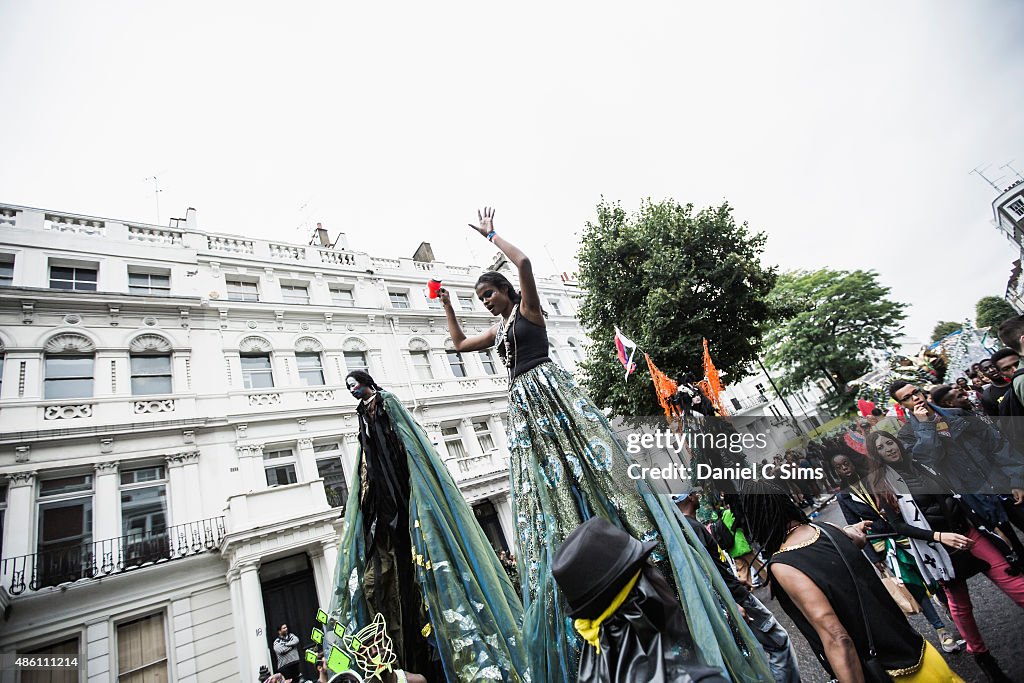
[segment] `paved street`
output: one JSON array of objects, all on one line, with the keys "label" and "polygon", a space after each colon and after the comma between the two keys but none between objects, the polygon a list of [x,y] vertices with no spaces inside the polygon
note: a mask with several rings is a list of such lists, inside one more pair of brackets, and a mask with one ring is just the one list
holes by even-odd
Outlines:
[{"label": "paved street", "polygon": [[[1016,682],[1024,683],[1024,612],[999,590],[984,576],[977,576],[970,580],[971,592],[977,620],[988,646],[1006,673]],[[776,601],[769,599],[768,589],[759,589],[756,594],[773,612],[788,630],[795,644],[804,683],[825,683],[828,679],[810,648]],[[985,683],[984,677],[974,663],[972,655],[962,652],[944,655],[952,669],[968,683]],[[922,615],[913,615],[910,619],[915,628],[938,648],[938,642],[934,636],[934,631]],[[816,520],[844,524],[838,505],[833,502],[825,507]],[[939,614],[955,630],[941,606]]]}]

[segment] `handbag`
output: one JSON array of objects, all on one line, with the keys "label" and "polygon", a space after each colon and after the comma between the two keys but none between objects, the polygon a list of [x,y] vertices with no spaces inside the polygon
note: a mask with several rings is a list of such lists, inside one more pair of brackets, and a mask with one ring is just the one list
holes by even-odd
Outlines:
[{"label": "handbag", "polygon": [[881,578],[883,584],[890,595],[905,615],[921,614],[922,610],[919,604],[904,584],[887,572],[884,572]]},{"label": "handbag", "polygon": [[[891,676],[878,658],[869,621],[866,613],[862,611],[868,644],[868,651],[867,656],[861,659],[862,668],[866,683],[893,683]],[[863,605],[857,580],[847,560],[828,530],[821,526],[813,525],[826,537],[836,551],[847,570],[853,583],[859,605]]]}]

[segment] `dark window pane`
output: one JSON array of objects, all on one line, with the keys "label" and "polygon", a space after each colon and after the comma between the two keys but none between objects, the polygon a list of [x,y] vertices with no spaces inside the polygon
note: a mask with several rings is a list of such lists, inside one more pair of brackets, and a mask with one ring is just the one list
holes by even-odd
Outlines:
[{"label": "dark window pane", "polygon": [[75,268],[75,279],[81,282],[90,282],[95,283],[97,280],[97,271],[92,269]]},{"label": "dark window pane", "polygon": [[164,477],[164,466],[154,466],[132,470],[120,471],[121,484],[130,484],[162,480]]},{"label": "dark window pane", "polygon": [[339,457],[325,458],[317,460],[318,475],[324,479],[324,484],[329,503],[333,507],[339,507],[345,505],[348,495],[348,490],[341,461]]},{"label": "dark window pane", "polygon": [[132,375],[171,375],[171,359],[169,355],[144,356],[140,355],[133,355],[131,358],[131,371]]},{"label": "dark window pane", "polygon": [[152,487],[122,491],[121,496],[122,531],[125,536],[137,534],[150,535],[162,533],[166,528],[166,487],[161,485]]},{"label": "dark window pane", "polygon": [[74,278],[74,269],[69,267],[52,266],[50,271],[51,275],[51,278],[56,279],[70,280]]},{"label": "dark window pane", "polygon": [[318,369],[316,370],[302,370],[299,372],[301,385],[306,386],[321,386],[325,384],[323,373]]},{"label": "dark window pane", "polygon": [[80,355],[48,355],[46,359],[46,379],[65,378],[91,378],[93,374],[93,357]]},{"label": "dark window pane", "polygon": [[92,475],[81,475],[79,476],[67,477],[52,479],[45,479],[40,482],[40,496],[46,496],[55,495],[78,491],[92,491]]},{"label": "dark window pane", "polygon": [[302,353],[297,353],[296,356],[297,364],[300,369],[321,368],[320,355],[321,354],[313,352],[304,352]]},{"label": "dark window pane", "polygon": [[46,380],[44,384],[44,399],[55,399],[53,400],[66,399],[89,398],[93,396],[93,381],[91,377],[87,379],[66,379]]},{"label": "dark window pane", "polygon": [[248,389],[253,389],[274,388],[273,376],[268,372],[248,372],[244,374],[244,386]]},{"label": "dark window pane", "polygon": [[295,469],[293,465],[282,466],[266,469],[267,486],[274,486],[292,484],[296,483],[297,479]]},{"label": "dark window pane", "polygon": [[142,377],[132,377],[131,382],[132,394],[137,396],[146,395],[168,394],[173,393],[171,377]]},{"label": "dark window pane", "polygon": [[269,355],[265,354],[260,355],[241,356],[241,366],[243,370],[271,370],[271,363]]},{"label": "dark window pane", "polygon": [[54,547],[80,544],[91,538],[92,524],[91,513],[92,501],[88,499],[75,499],[40,505],[39,547],[40,552]]}]

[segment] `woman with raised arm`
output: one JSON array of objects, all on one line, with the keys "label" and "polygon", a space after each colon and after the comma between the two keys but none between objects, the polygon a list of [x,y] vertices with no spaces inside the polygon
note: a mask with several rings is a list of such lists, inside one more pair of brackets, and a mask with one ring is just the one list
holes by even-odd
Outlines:
[{"label": "woman with raised arm", "polygon": [[379,387],[365,371],[352,371],[345,381],[358,406],[360,448],[355,479],[347,505],[345,535],[340,549],[330,613],[351,634],[370,624],[377,613],[383,614],[399,667],[422,674],[429,683],[495,681],[525,683],[529,680],[526,653],[521,637],[522,607],[506,573],[455,482],[424,431],[395,396]]},{"label": "woman with raised arm", "polygon": [[446,291],[441,292],[453,345],[458,352],[477,351],[496,346],[509,374],[508,431],[510,486],[515,518],[518,563],[525,613],[523,630],[534,681],[575,681],[582,640],[574,625],[574,618],[583,616],[571,610],[555,584],[551,570],[555,553],[565,538],[585,520],[600,515],[642,542],[657,543],[650,557],[673,586],[686,614],[693,641],[692,646],[704,663],[723,669],[734,682],[773,680],[765,656],[740,615],[725,584],[687,525],[679,525],[672,503],[653,493],[645,481],[632,479],[627,472],[631,460],[605,418],[567,371],[550,361],[544,316],[529,257],[494,230],[492,208],[479,212],[479,225],[469,226],[501,250],[518,271],[520,292],[499,272],[486,272],[477,280],[476,293],[482,304],[501,321],[485,333],[467,337],[461,328]]}]

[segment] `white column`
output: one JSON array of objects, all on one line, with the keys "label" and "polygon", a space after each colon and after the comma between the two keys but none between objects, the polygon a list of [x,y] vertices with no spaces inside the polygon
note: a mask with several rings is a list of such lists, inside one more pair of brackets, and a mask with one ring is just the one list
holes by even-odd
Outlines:
[{"label": "white column", "polygon": [[343,450],[341,459],[346,482],[350,490],[355,485],[357,477],[357,473],[359,446],[358,433],[348,433],[342,435],[342,446]]},{"label": "white column", "polygon": [[191,364],[191,352],[176,351],[172,353],[172,391],[175,393],[190,393],[193,391],[190,373],[188,369]]},{"label": "white column", "polygon": [[447,357],[445,349],[432,349],[429,354],[432,361],[432,367],[435,378],[441,380],[450,379],[452,375],[451,369]]},{"label": "white column", "polygon": [[196,521],[206,517],[201,496],[201,487],[199,475],[199,458],[200,454],[198,450],[181,453],[184,465],[184,472],[185,488],[183,496],[185,507],[180,521]]},{"label": "white column", "polygon": [[165,456],[168,480],[168,495],[169,509],[168,513],[169,525],[172,526],[186,522],[188,514],[187,493],[188,484],[185,477],[184,460],[181,454]]},{"label": "white column", "polygon": [[[130,376],[127,372],[124,354],[119,352],[99,351],[95,353],[93,383],[93,396],[98,397],[116,395],[124,395],[126,383],[130,395]],[[116,379],[116,391],[113,383]],[[115,369],[112,373],[112,362]]]},{"label": "white column", "polygon": [[258,569],[256,563],[246,563],[239,566],[240,594],[244,617],[245,636],[239,641],[246,643],[248,651],[247,660],[241,663],[243,672],[242,681],[255,680],[260,666],[265,665],[272,668],[273,662],[267,645],[266,620]]},{"label": "white column", "polygon": [[491,501],[496,510],[500,526],[511,552],[515,552],[516,537],[515,528],[511,505],[508,492],[491,497]]},{"label": "white column", "polygon": [[304,438],[298,440],[297,445],[296,461],[299,467],[298,478],[298,482],[307,482],[319,478],[316,462],[312,439]]},{"label": "white column", "polygon": [[100,463],[95,465],[95,476],[93,510],[93,541],[99,541],[121,537],[120,510],[120,501],[118,475],[118,461]]},{"label": "white column", "polygon": [[239,468],[243,482],[243,492],[259,491],[266,487],[266,480],[263,471],[263,445],[258,445],[236,446],[239,458]]},{"label": "white column", "polygon": [[470,418],[462,418],[459,424],[459,431],[463,441],[467,456],[472,457],[479,457],[484,454],[480,447],[472,422]]},{"label": "white column", "polygon": [[327,592],[323,605],[326,610],[332,596],[334,578],[337,570],[338,556],[338,541],[336,537],[333,537],[329,540],[322,541],[323,559],[325,574],[327,581]]},{"label": "white column", "polygon": [[319,605],[326,610],[328,606],[329,594],[329,580],[326,576],[323,553],[321,548],[314,546],[308,550],[308,555],[314,574],[314,578]]},{"label": "white column", "polygon": [[383,359],[383,354],[382,350],[372,349],[367,352],[367,362],[370,368],[369,373],[378,384],[386,386],[390,379],[386,366]]},{"label": "white column", "polygon": [[495,413],[490,416],[489,421],[492,435],[496,444],[507,456],[508,452],[507,429],[503,419],[503,414],[499,413]]},{"label": "white column", "polygon": [[234,640],[238,649],[238,658],[242,680],[252,680],[257,675],[260,663],[256,662],[254,667],[252,659],[248,654],[248,648],[247,631],[245,621],[245,611],[241,593],[240,575],[237,568],[233,568],[228,571],[226,576],[230,595],[232,624],[234,631]]},{"label": "white column", "polygon": [[34,518],[36,471],[11,473],[8,478],[7,508],[4,521],[3,554],[4,558],[13,558],[31,554],[34,550],[34,536],[30,531],[35,528]]}]

